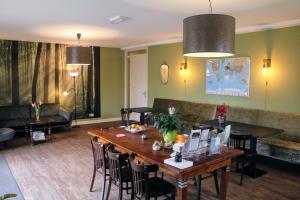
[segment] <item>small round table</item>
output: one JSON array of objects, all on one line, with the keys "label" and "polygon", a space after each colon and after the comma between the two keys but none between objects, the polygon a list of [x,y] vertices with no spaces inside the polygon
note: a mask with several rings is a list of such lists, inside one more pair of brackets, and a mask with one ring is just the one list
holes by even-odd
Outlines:
[{"label": "small round table", "polygon": [[49,117],[46,117],[44,118],[39,119],[41,120],[31,119],[27,121],[26,122],[25,128],[26,130],[26,139],[28,143],[30,137],[30,143],[34,144],[33,135],[33,128],[36,127],[43,127],[45,133],[46,133],[45,129],[48,129],[48,132],[49,140],[52,141],[51,127],[51,123],[55,121],[53,119]]}]

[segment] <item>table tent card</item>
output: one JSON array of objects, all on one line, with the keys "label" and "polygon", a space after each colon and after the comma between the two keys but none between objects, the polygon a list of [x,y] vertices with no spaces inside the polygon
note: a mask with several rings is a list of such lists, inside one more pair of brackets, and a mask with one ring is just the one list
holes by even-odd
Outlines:
[{"label": "table tent card", "polygon": [[209,155],[212,155],[220,153],[220,137],[216,136],[218,137],[212,137],[210,143],[209,151]]},{"label": "table tent card", "polygon": [[183,150],[183,154],[187,157],[192,156],[198,154],[202,154],[206,153],[207,148],[208,144],[208,139],[209,129],[204,129],[206,130],[197,129],[199,130],[191,130],[191,133],[188,140],[185,144]]},{"label": "table tent card", "polygon": [[231,125],[227,125],[224,130],[224,131],[218,134],[218,136],[220,139],[220,143],[225,146],[227,146],[229,140],[231,128]]}]

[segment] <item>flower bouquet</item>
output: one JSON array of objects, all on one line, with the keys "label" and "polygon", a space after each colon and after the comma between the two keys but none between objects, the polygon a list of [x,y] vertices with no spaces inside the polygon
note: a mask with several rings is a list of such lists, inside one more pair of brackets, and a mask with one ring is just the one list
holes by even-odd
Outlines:
[{"label": "flower bouquet", "polygon": [[219,125],[221,125],[225,123],[226,118],[226,114],[228,110],[228,105],[227,107],[225,103],[221,104],[223,105],[218,105],[217,108],[216,113],[216,117],[218,120]]},{"label": "flower bouquet", "polygon": [[36,120],[37,121],[41,120],[40,119],[40,111],[42,103],[41,101],[36,101],[32,103],[32,107],[34,108]]}]

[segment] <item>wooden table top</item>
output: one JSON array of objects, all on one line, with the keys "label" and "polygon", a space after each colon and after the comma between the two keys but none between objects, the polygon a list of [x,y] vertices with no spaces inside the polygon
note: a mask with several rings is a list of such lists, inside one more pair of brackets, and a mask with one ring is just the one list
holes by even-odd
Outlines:
[{"label": "wooden table top", "polygon": [[53,120],[55,119],[53,119],[49,117],[42,117],[44,118],[39,118],[41,119],[37,121],[36,119],[30,119],[26,121],[26,124],[33,125],[43,125],[48,124],[55,121]]},{"label": "wooden table top", "polygon": [[128,108],[133,112],[139,113],[152,112],[153,110],[153,108],[147,107],[138,107],[134,108]]},{"label": "wooden table top", "polygon": [[[243,123],[231,121],[225,121],[225,125],[231,125],[231,133],[237,135],[251,135],[257,138],[262,138],[271,137],[278,134],[282,133],[285,130],[268,127],[256,125]],[[218,122],[217,120],[210,120],[208,121],[203,122],[200,124],[210,125],[216,128],[218,128],[219,127]]]},{"label": "wooden table top", "polygon": [[[121,147],[124,151],[129,153],[134,152],[146,162],[156,164],[161,168],[165,169],[164,171],[173,176],[173,177],[186,179],[190,175],[192,171],[201,173],[201,171],[208,171],[209,166],[213,166],[228,159],[244,154],[242,151],[231,148],[226,147],[222,148],[221,153],[212,156],[204,155],[199,156],[193,159],[194,165],[191,167],[184,169],[179,169],[164,163],[164,160],[171,157],[172,150],[167,149],[163,149],[159,151],[152,150],[152,145],[156,139],[157,140],[161,141],[162,137],[155,128],[149,128],[145,133],[148,139],[144,140],[141,139],[141,133],[137,133],[133,134],[128,132],[121,128],[111,128],[113,129],[93,130],[88,132],[89,135],[97,137],[104,142],[112,143],[118,147]],[[117,137],[117,134],[125,134],[125,137]]]}]

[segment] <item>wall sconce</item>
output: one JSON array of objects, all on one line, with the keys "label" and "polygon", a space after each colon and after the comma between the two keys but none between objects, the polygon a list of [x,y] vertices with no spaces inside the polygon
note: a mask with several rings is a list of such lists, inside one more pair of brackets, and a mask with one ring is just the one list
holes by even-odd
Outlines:
[{"label": "wall sconce", "polygon": [[271,66],[271,59],[263,59],[263,73],[264,75],[268,75],[268,71]]},{"label": "wall sconce", "polygon": [[271,66],[271,59],[269,58],[267,59],[263,59],[263,71],[262,71],[266,78],[265,83],[265,110],[267,110],[267,102],[268,90],[269,76],[268,78],[269,74],[268,71]]},{"label": "wall sconce", "polygon": [[187,66],[187,57],[184,57],[185,59],[184,63],[181,63],[180,66],[180,74],[183,78],[185,83],[186,83],[187,75],[188,75]]}]

